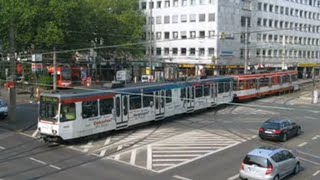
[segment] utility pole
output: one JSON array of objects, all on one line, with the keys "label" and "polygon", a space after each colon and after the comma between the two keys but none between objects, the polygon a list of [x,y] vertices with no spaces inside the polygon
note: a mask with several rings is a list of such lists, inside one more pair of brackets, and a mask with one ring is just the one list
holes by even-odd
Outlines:
[{"label": "utility pole", "polygon": [[285,40],[285,35],[283,35],[282,44],[282,70],[285,70],[285,47],[286,43]]},{"label": "utility pole", "polygon": [[12,123],[14,123],[16,120],[16,88],[15,84],[16,80],[16,69],[15,50],[15,31],[13,23],[11,22],[9,33],[10,41],[10,60],[11,78],[13,79],[9,80],[14,83],[13,87],[10,87],[9,90],[9,102],[10,100],[9,107],[9,118]]},{"label": "utility pole", "polygon": [[244,74],[247,74],[248,64],[248,18],[250,17],[246,17],[245,20],[245,55],[244,70]]},{"label": "utility pole", "polygon": [[150,47],[149,54],[149,72],[151,76],[152,74],[152,57],[153,59],[152,55],[154,54],[152,54],[153,50],[152,52],[153,46],[153,35],[152,37],[153,31],[153,9],[154,7],[153,0],[151,0],[149,5],[150,7],[149,6],[150,12],[150,37],[149,35],[150,40],[150,44],[149,49]]},{"label": "utility pole", "polygon": [[53,52],[53,64],[54,68],[53,81],[53,91],[56,91],[57,87],[56,88],[57,81],[56,83],[57,78],[57,74],[56,61],[56,49],[54,45]]}]

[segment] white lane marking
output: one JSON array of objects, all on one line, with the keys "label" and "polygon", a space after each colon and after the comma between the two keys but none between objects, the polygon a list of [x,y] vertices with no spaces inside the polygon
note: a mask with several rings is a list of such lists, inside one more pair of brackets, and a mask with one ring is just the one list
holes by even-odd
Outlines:
[{"label": "white lane marking", "polygon": [[186,180],[193,180],[191,179],[184,177],[176,175],[172,176],[177,179]]},{"label": "white lane marking", "polygon": [[107,150],[105,149],[100,152],[100,156],[104,156]]},{"label": "white lane marking", "polygon": [[106,145],[110,143],[111,139],[111,137],[108,137],[105,141],[104,145]]},{"label": "white lane marking", "polygon": [[61,170],[61,168],[53,165],[50,165],[50,167],[60,170]]},{"label": "white lane marking", "polygon": [[[221,148],[221,145],[220,147],[216,146],[218,147],[206,146],[202,146],[194,147],[188,146],[190,147],[177,147],[180,149],[190,149],[188,150],[197,149],[217,149]],[[176,147],[158,147],[154,146],[154,149],[164,149],[168,150],[171,149],[175,150],[178,148]],[[225,146],[222,146],[222,148],[223,147]]]},{"label": "white lane marking", "polygon": [[31,160],[37,162],[41,164],[45,164],[43,165],[47,164],[47,163],[37,159],[30,157],[32,158],[28,158]]},{"label": "white lane marking", "polygon": [[319,170],[312,175],[315,176],[319,174],[320,172],[320,170]]},{"label": "white lane marking", "polygon": [[132,149],[130,160],[130,164],[135,165],[136,157],[136,149],[134,149],[133,151]]},{"label": "white lane marking", "polygon": [[36,137],[36,136],[38,133],[39,132],[37,128],[33,133],[32,136],[32,137]]},{"label": "white lane marking", "polygon": [[309,144],[306,142],[304,142],[300,144],[297,146],[300,147],[307,145],[305,144]]},{"label": "white lane marking", "polygon": [[[116,155],[115,155],[114,159],[115,157],[115,160],[119,160],[120,158],[120,153]],[[123,146],[121,145],[119,145],[117,149],[117,151],[121,150]]]},{"label": "white lane marking", "polygon": [[3,149],[4,151],[5,147],[1,146],[0,146],[0,149]]},{"label": "white lane marking", "polygon": [[313,117],[308,116],[305,116],[305,118],[315,120],[318,119]]},{"label": "white lane marking", "polygon": [[316,162],[309,160],[301,157],[297,157],[300,159],[307,162],[314,164],[318,166],[320,166],[320,164]]},{"label": "white lane marking", "polygon": [[167,155],[152,155],[152,157],[193,157],[202,156],[202,154],[171,154]]},{"label": "white lane marking", "polygon": [[153,153],[165,154],[168,153],[207,153],[213,151],[211,150],[185,150],[179,151],[173,150],[175,151],[163,150],[154,150]]},{"label": "white lane marking", "polygon": [[184,165],[189,163],[193,161],[195,161],[202,158],[209,156],[213,154],[227,149],[233,147],[242,143],[243,142],[237,142],[239,143],[232,144],[223,148],[219,149],[215,151],[213,151],[204,155],[202,155],[192,159],[186,161],[178,164],[176,164],[167,168],[163,169],[159,171],[156,172],[160,173],[165,172],[165,171],[176,168],[176,167]]},{"label": "white lane marking", "polygon": [[316,158],[320,159],[320,156],[315,155],[303,152],[304,151],[296,150],[298,152],[302,154],[310,156]]},{"label": "white lane marking", "polygon": [[206,144],[198,143],[174,143],[174,142],[162,144],[156,144],[156,147],[167,146],[183,147],[188,146],[193,146],[191,145],[196,146],[222,146],[229,145],[231,143],[235,143],[239,141],[224,141],[220,143],[204,143]]},{"label": "white lane marking", "polygon": [[316,139],[320,138],[320,135],[317,135],[313,137],[312,140],[316,140]]},{"label": "white lane marking", "polygon": [[152,169],[152,149],[150,144],[148,145],[147,146],[147,169],[150,170]]},{"label": "white lane marking", "polygon": [[173,162],[184,161],[188,159],[153,159],[153,162]]},{"label": "white lane marking", "polygon": [[[166,163],[164,164],[152,164],[153,167],[165,167],[163,166],[168,167],[175,165],[177,164],[172,164]],[[159,173],[158,170],[157,172]]]},{"label": "white lane marking", "polygon": [[238,178],[239,178],[239,174],[237,174],[233,176],[228,178],[227,180],[234,180]]}]

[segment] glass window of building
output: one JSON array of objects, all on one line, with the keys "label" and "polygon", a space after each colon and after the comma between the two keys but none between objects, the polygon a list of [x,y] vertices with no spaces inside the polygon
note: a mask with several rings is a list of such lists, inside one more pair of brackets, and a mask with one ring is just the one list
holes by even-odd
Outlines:
[{"label": "glass window of building", "polygon": [[191,39],[196,38],[196,31],[190,31],[190,38],[193,38]]},{"label": "glass window of building", "polygon": [[161,39],[161,34],[163,33],[159,32],[156,32],[156,39],[159,40]]},{"label": "glass window of building", "polygon": [[199,56],[204,56],[205,54],[205,48],[199,48]]},{"label": "glass window of building", "polygon": [[172,18],[172,23],[178,23],[178,15],[173,15]]},{"label": "glass window of building", "polygon": [[196,14],[191,14],[189,15],[190,21],[191,22],[196,22]]},{"label": "glass window of building", "polygon": [[169,39],[170,37],[170,33],[168,32],[163,33],[165,34],[165,39]]},{"label": "glass window of building", "polygon": [[190,0],[190,5],[194,6],[195,4],[196,6],[196,0]]},{"label": "glass window of building", "polygon": [[189,52],[190,50],[190,56],[195,56],[196,52],[195,48],[190,48]]},{"label": "glass window of building", "polygon": [[205,38],[205,31],[199,31],[199,38]]},{"label": "glass window of building", "polygon": [[166,0],[165,3],[165,7],[168,8],[170,7],[170,0]]},{"label": "glass window of building", "polygon": [[161,48],[156,48],[156,55],[158,55],[158,56],[162,54],[162,52]]},{"label": "glass window of building", "polygon": [[173,39],[178,39],[178,33],[179,32],[175,31],[173,33]]},{"label": "glass window of building", "polygon": [[199,22],[205,22],[205,16],[207,15],[203,14],[199,14]]},{"label": "glass window of building", "polygon": [[169,55],[170,53],[169,48],[164,48],[164,55]]},{"label": "glass window of building", "polygon": [[215,20],[215,13],[209,13],[208,17],[209,15],[208,20],[210,22],[216,21]]},{"label": "glass window of building", "polygon": [[178,48],[172,48],[172,54],[174,55],[178,55]]},{"label": "glass window of building", "polygon": [[181,48],[181,56],[186,56],[186,52],[187,52],[186,48]]},{"label": "glass window of building", "polygon": [[157,8],[162,8],[162,1],[157,1]]},{"label": "glass window of building", "polygon": [[180,32],[181,36],[181,39],[186,39],[187,37],[187,32],[186,31],[182,31]]},{"label": "glass window of building", "polygon": [[208,55],[210,56],[215,55],[215,49],[213,48],[208,48]]},{"label": "glass window of building", "polygon": [[183,14],[182,16],[181,14],[181,22],[187,22],[187,15]]},{"label": "glass window of building", "polygon": [[164,24],[169,24],[170,22],[170,16],[164,16]]},{"label": "glass window of building", "polygon": [[156,24],[161,24],[161,21],[162,17],[160,16],[156,16]]}]

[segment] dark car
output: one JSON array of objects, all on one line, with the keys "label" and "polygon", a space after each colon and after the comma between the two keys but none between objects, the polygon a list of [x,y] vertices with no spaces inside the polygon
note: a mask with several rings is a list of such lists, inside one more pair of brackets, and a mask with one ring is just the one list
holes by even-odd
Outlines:
[{"label": "dark car", "polygon": [[301,126],[290,120],[285,118],[273,118],[264,122],[259,130],[259,137],[262,139],[271,139],[280,140],[284,142],[288,140],[288,138],[290,138],[298,135],[301,134]]}]

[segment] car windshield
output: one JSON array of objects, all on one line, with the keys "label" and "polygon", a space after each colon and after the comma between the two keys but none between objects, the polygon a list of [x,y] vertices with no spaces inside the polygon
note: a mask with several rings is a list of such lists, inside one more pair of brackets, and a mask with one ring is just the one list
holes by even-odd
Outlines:
[{"label": "car windshield", "polygon": [[244,164],[249,165],[255,165],[259,167],[264,167],[264,168],[268,167],[269,163],[267,159],[263,157],[255,156],[251,155],[247,155],[244,159],[243,162]]},{"label": "car windshield", "polygon": [[280,124],[279,123],[271,122],[265,122],[262,126],[263,128],[268,129],[280,129]]}]

